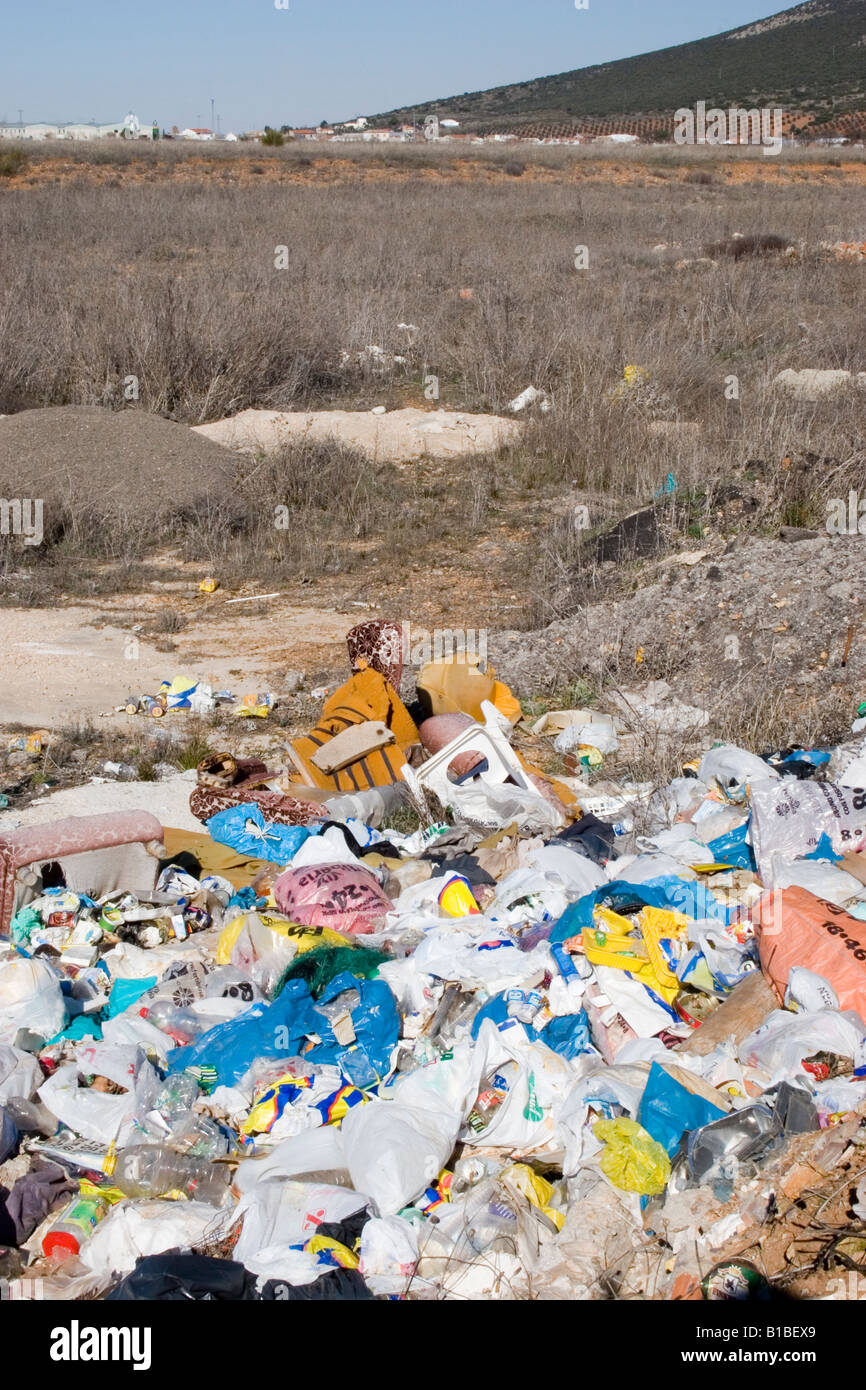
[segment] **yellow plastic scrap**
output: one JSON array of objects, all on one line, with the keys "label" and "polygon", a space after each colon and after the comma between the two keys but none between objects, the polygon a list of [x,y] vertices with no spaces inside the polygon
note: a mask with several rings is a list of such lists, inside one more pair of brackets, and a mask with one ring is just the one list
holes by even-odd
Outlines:
[{"label": "yellow plastic scrap", "polygon": [[688,920],[684,915],[665,909],[644,907],[637,917],[639,936],[629,919],[607,908],[599,907],[594,910],[594,927],[583,933],[585,956],[590,963],[625,970],[671,1003],[680,989],[680,984],[675,974],[670,971],[659,943],[661,939],[680,939],[687,930]]},{"label": "yellow plastic scrap", "polygon": [[486,672],[480,672],[476,659],[429,662],[423,665],[417,680],[419,690],[425,692],[429,698],[433,714],[464,712],[478,722],[484,723],[484,715],[480,705],[487,700],[514,725],[522,716],[521,704],[506,684],[495,679],[495,672],[489,667]]},{"label": "yellow plastic scrap", "polygon": [[542,1211],[553,1223],[558,1231],[562,1229],[565,1219],[564,1213],[550,1206],[554,1191],[553,1185],[532,1170],[528,1165],[519,1163],[510,1165],[504,1169],[502,1175],[528,1199],[531,1203]]},{"label": "yellow plastic scrap", "polygon": [[360,1263],[359,1256],[342,1243],[330,1237],[315,1235],[308,1240],[304,1246],[305,1251],[315,1255],[320,1254],[328,1254],[340,1268],[357,1269]]},{"label": "yellow plastic scrap", "polygon": [[670,1178],[671,1168],[670,1160],[664,1147],[653,1139],[636,1121],[623,1117],[612,1120],[602,1119],[593,1124],[593,1134],[606,1146],[600,1158],[601,1170],[615,1186],[623,1190],[649,1196],[659,1195],[664,1191]]},{"label": "yellow plastic scrap", "polygon": [[610,401],[618,401],[624,398],[628,391],[634,390],[649,380],[650,374],[648,370],[636,364],[627,364],[624,369],[622,379],[608,396]]},{"label": "yellow plastic scrap", "polygon": [[268,694],[260,694],[255,693],[244,695],[237,706],[232,711],[233,716],[244,717],[267,718],[272,707],[272,697]]},{"label": "yellow plastic scrap", "polygon": [[79,1196],[90,1199],[97,1197],[112,1205],[124,1200],[127,1194],[117,1188],[96,1184],[87,1179],[82,1179],[79,1186]]}]

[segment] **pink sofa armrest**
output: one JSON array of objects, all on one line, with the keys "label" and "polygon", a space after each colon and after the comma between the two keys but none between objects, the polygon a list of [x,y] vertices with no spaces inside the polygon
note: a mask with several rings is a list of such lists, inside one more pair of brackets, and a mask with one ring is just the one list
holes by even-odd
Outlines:
[{"label": "pink sofa armrest", "polygon": [[33,863],[59,859],[82,853],[133,843],[160,843],[163,838],[163,829],[159,821],[150,812],[130,812],[121,814],[112,813],[86,817],[73,817],[13,831],[0,838],[0,935],[8,933],[13,910],[15,877],[19,869]]}]

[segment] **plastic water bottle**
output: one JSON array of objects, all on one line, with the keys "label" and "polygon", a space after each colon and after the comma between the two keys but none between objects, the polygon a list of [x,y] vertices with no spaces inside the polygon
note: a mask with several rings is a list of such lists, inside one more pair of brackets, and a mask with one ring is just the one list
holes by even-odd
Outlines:
[{"label": "plastic water bottle", "polygon": [[175,1191],[181,1192],[190,1199],[221,1206],[228,1192],[228,1172],[226,1166],[214,1164],[207,1159],[181,1155],[162,1145],[139,1145],[122,1151],[118,1156],[113,1179],[113,1184],[128,1196],[138,1198],[156,1198]]},{"label": "plastic water bottle", "polygon": [[212,1025],[210,1021],[200,1017],[191,1010],[176,1005],[169,999],[157,999],[146,1011],[146,1019],[174,1039],[181,1046],[187,1045],[196,1039]]},{"label": "plastic water bottle", "polygon": [[511,1199],[494,1178],[479,1183],[473,1188],[466,1228],[466,1236],[472,1249],[477,1253],[497,1251],[509,1251],[516,1254],[519,1231],[518,1213]]}]

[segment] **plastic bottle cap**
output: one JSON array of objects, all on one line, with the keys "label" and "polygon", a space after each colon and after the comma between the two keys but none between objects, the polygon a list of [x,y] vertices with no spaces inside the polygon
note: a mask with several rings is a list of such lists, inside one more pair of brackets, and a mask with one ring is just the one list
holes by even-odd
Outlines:
[{"label": "plastic bottle cap", "polygon": [[80,1254],[80,1244],[78,1240],[72,1233],[60,1230],[50,1232],[43,1238],[43,1253],[47,1256],[73,1256]]}]

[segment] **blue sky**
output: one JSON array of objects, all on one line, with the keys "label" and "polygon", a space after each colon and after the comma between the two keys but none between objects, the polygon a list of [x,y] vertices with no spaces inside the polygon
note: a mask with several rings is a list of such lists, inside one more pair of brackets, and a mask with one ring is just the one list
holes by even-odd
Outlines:
[{"label": "blue sky", "polygon": [[712,8],[687,0],[589,0],[589,10],[575,10],[574,0],[288,0],[289,9],[276,9],[275,0],[59,0],[18,0],[6,8],[0,54],[0,120],[46,120],[119,120],[131,109],[146,123],[156,119],[162,127],[211,124],[211,97],[224,132],[285,123],[313,124],[549,74],[657,49],[733,28],[784,8],[784,0],[728,0]]}]

